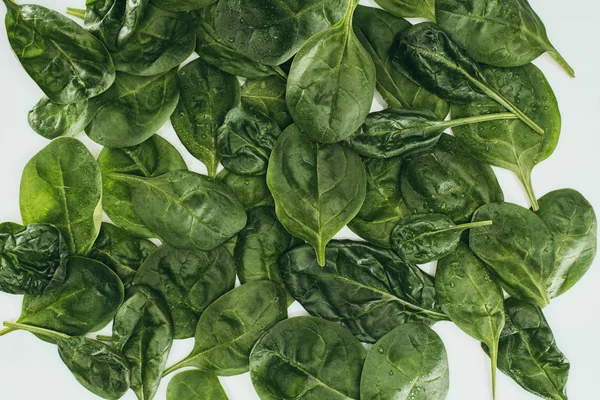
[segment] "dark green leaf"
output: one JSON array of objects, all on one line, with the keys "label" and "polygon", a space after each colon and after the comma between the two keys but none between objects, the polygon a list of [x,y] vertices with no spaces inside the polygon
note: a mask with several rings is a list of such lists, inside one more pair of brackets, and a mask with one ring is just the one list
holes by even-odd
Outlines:
[{"label": "dark green leaf", "polygon": [[390,233],[398,221],[409,213],[402,199],[399,187],[399,181],[402,161],[398,158],[376,159],[363,160],[366,171],[367,181],[366,198],[358,214],[348,223],[348,227],[359,236],[371,243],[386,248],[390,247]]},{"label": "dark green leaf", "polygon": [[197,370],[191,370],[182,372],[174,376],[169,383],[167,390],[167,400],[229,400],[221,385],[216,375]]},{"label": "dark green leaf", "polygon": [[286,297],[281,286],[272,281],[251,281],[238,287],[224,295],[209,306],[199,319],[196,331],[195,345],[190,355],[167,370],[166,374],[184,367],[194,367],[223,376],[237,375],[249,371],[249,355],[255,343],[271,326],[287,317]]},{"label": "dark green leaf", "polygon": [[96,161],[86,147],[78,140],[71,138],[58,138],[51,142],[28,162],[23,171],[20,188],[20,205],[22,218],[25,225],[37,223],[46,223],[55,225],[61,232],[66,240],[71,254],[86,255],[95,241],[100,229],[102,214],[101,201],[102,187],[100,170]]},{"label": "dark green leaf", "polygon": [[280,322],[272,328],[258,341],[251,354],[251,375],[253,386],[262,400],[300,399],[358,399],[359,393],[360,375],[365,355],[365,351],[361,344],[344,328],[338,325],[321,319],[310,317],[297,317]]},{"label": "dark green leaf", "polygon": [[407,263],[418,264],[423,264],[437,260],[453,252],[459,244],[462,233],[468,229],[484,227],[492,224],[491,220],[481,220],[459,225],[455,225],[450,218],[442,214],[414,214],[400,220],[391,232],[390,241],[393,251]]},{"label": "dark green leaf", "polygon": [[86,7],[84,17],[85,25],[86,29],[92,33],[102,41],[110,51],[116,51],[129,40],[140,26],[149,0],[135,0],[131,1],[115,0],[86,0]]},{"label": "dark green leaf", "polygon": [[350,4],[344,18],[331,28],[314,35],[304,44],[294,59],[288,78],[286,100],[291,114],[298,129],[309,138],[322,143],[334,143],[346,139],[359,128],[367,116],[371,107],[376,84],[376,73],[374,64],[369,54],[361,45],[352,28],[352,16],[357,5],[358,0],[350,0]]},{"label": "dark green leaf", "polygon": [[274,200],[267,185],[265,176],[244,176],[233,173],[224,169],[217,176],[217,178],[227,185],[232,190],[243,205],[246,210],[261,206],[274,206]]},{"label": "dark green leaf", "polygon": [[[242,284],[256,280],[270,280],[283,286],[283,281],[278,266],[279,257],[290,249],[303,243],[289,234],[279,222],[276,217],[274,209],[270,207],[258,207],[248,211],[248,222],[245,228],[238,234],[234,252],[237,273]],[[289,305],[295,300],[286,291]]]},{"label": "dark green leaf", "polygon": [[[446,100],[455,103],[465,104],[478,100],[489,98],[516,115],[534,131],[541,135],[545,131],[534,122],[519,108],[506,98],[488,83],[479,66],[464,49],[433,23],[422,23],[413,26],[399,33],[396,38],[391,50],[392,64],[426,89]],[[527,133],[533,135],[532,131]]]},{"label": "dark green leaf", "polygon": [[59,104],[52,101],[47,97],[43,97],[28,114],[28,120],[29,124],[34,131],[40,135],[48,139],[54,139],[61,136],[74,136],[81,133],[94,116],[94,111],[89,109],[87,100],[68,104]]},{"label": "dark green leaf", "polygon": [[285,129],[294,122],[291,117],[288,110],[285,98],[286,92],[286,80],[279,76],[271,76],[263,78],[248,79],[242,87],[241,96],[241,103],[251,110],[257,110],[267,115],[278,124],[281,129]]},{"label": "dark green leaf", "polygon": [[540,208],[537,214],[549,229],[553,237],[555,245],[555,264],[550,273],[548,283],[548,298],[554,298],[565,292],[581,279],[590,267],[595,257],[597,248],[597,219],[592,205],[578,192],[572,189],[562,189],[548,193],[538,200]]},{"label": "dark green leaf", "polygon": [[215,177],[219,161],[216,145],[217,129],[225,120],[226,115],[240,100],[240,86],[236,77],[206,63],[200,59],[196,59],[180,69],[178,75],[179,85],[181,93],[177,107],[171,116],[171,122],[179,138],[189,152],[206,165],[209,176]]},{"label": "dark green leaf", "polygon": [[365,400],[393,399],[428,400],[444,400],[448,394],[449,386],[449,380],[448,361],[445,347],[438,335],[431,329],[423,325],[411,323],[401,325],[395,328],[373,345],[367,354],[360,382],[360,399]]},{"label": "dark green leaf", "polygon": [[102,223],[100,233],[87,257],[100,261],[113,270],[119,277],[127,289],[130,285],[139,267],[149,255],[157,246],[149,240],[130,233],[114,225],[107,223]]},{"label": "dark green leaf", "polygon": [[375,2],[385,10],[399,17],[416,18],[414,17],[425,18],[436,21],[436,0],[375,0]]},{"label": "dark green leaf", "polygon": [[[523,183],[533,207],[537,210],[537,202],[531,183],[531,172],[535,165],[549,157],[553,152],[557,144],[561,128],[561,118],[556,98],[549,84],[541,71],[535,65],[530,64],[519,68],[504,69],[485,67],[483,73],[494,88],[511,101],[518,102],[520,108],[529,115],[546,130],[543,136],[532,134],[527,126],[519,121],[497,121],[454,128],[454,134],[476,158],[483,162],[513,171]],[[504,108],[490,100],[486,99],[464,106],[452,106],[452,114],[454,118],[468,117],[498,112]]]},{"label": "dark green leaf", "polygon": [[455,223],[469,222],[473,214],[480,206],[493,202],[500,202],[504,200],[503,192],[491,167],[473,158],[462,144],[452,136],[444,134],[433,149],[422,155],[407,160],[403,163],[400,175],[400,189],[406,205],[413,213],[438,213],[447,215]]},{"label": "dark green leaf", "polygon": [[55,226],[47,224],[33,224],[17,229],[1,229],[5,232],[0,233],[0,291],[15,294],[23,294],[38,295],[58,289],[62,284],[66,275],[67,262],[69,255],[68,246],[60,232]]},{"label": "dark green leaf", "polygon": [[[557,346],[552,332],[540,308],[534,305],[512,298],[505,300],[506,324],[500,339],[498,359],[498,368],[526,390],[545,399],[556,400],[567,400],[566,387],[570,366],[569,362]],[[487,347],[483,344],[483,349],[488,352]]]},{"label": "dark green leaf", "polygon": [[184,12],[197,10],[205,7],[213,3],[218,0],[152,0],[152,3],[166,10]]},{"label": "dark green leaf", "polygon": [[176,247],[203,250],[211,250],[224,243],[240,231],[246,225],[246,214],[244,208],[231,189],[218,180],[188,171],[181,170],[167,173],[158,177],[150,178],[121,174],[110,174],[114,180],[127,184],[131,192],[131,199],[135,212],[148,227],[166,242]]},{"label": "dark green leaf", "polygon": [[574,71],[549,41],[544,24],[532,8],[527,0],[494,0],[483,3],[477,0],[435,0],[435,10],[439,26],[450,34],[455,40],[459,41],[476,60],[482,63],[503,67],[514,67],[524,65],[532,61],[547,51],[570,76],[574,77]]},{"label": "dark green leaf", "polygon": [[163,298],[159,294],[144,286],[134,286],[127,293],[127,298],[116,314],[112,336],[114,348],[124,356],[129,365],[131,372],[130,377],[131,387],[136,394],[139,400],[145,400],[154,398],[162,377],[173,340],[173,325],[170,312]]},{"label": "dark green leaf", "polygon": [[90,101],[90,107],[96,110],[96,114],[84,131],[94,141],[106,147],[115,147],[119,148],[135,146],[140,144],[149,138],[168,121],[170,116],[175,109],[179,99],[179,91],[177,79],[177,69],[172,70],[158,75],[145,77],[136,76],[118,72],[114,85],[102,95]]},{"label": "dark green leaf", "polygon": [[366,173],[359,156],[351,150],[337,144],[324,145],[311,141],[300,133],[295,125],[291,125],[280,136],[271,155],[267,176],[267,184],[274,197],[278,219],[291,234],[312,244],[315,249],[319,265],[325,265],[325,247],[334,235],[356,216],[364,202],[366,190]]},{"label": "dark green leaf", "polygon": [[100,41],[75,22],[57,12],[38,5],[17,5],[11,0],[3,0],[7,8],[6,23],[7,35],[11,46],[25,70],[51,100],[57,103],[64,104],[78,102],[96,96],[107,90],[115,79],[115,69],[109,53]]},{"label": "dark green leaf", "polygon": [[294,298],[312,315],[343,324],[361,341],[373,343],[399,324],[413,321],[428,324],[447,319],[436,303],[433,279],[416,266],[406,264],[389,250],[378,248],[363,242],[345,241],[331,241],[327,248],[325,267],[320,267],[315,260],[311,248],[307,245],[298,247],[284,254],[280,259],[280,271],[288,289]]},{"label": "dark green leaf", "polygon": [[275,66],[283,63],[292,57],[308,39],[317,33],[326,29],[344,17],[345,12],[348,7],[349,0],[305,0],[300,2],[287,0],[239,0],[235,1],[221,1],[216,4],[214,24],[216,31],[222,38],[226,39],[230,47],[258,63]]},{"label": "dark green leaf", "polygon": [[266,175],[268,160],[274,145],[281,132],[279,126],[269,117],[260,111],[251,109],[241,104],[228,113],[223,124],[218,130],[217,141],[217,147],[223,166],[227,169],[241,175]]},{"label": "dark green leaf", "polygon": [[491,351],[492,393],[495,398],[498,345],[501,333],[505,323],[504,298],[502,290],[498,284],[493,281],[491,276],[483,264],[471,251],[466,245],[461,243],[454,252],[438,261],[435,279],[435,285],[437,298],[443,311],[459,328],[472,337],[486,344]]},{"label": "dark green leaf", "polygon": [[209,252],[177,249],[167,245],[162,245],[149,256],[137,272],[133,283],[150,287],[160,293],[166,301],[173,319],[175,338],[179,339],[193,337],[198,320],[207,307],[225,293],[233,289],[235,282],[235,264],[232,257],[223,246],[217,248]]},{"label": "dark green leaf", "polygon": [[542,220],[533,212],[520,206],[509,203],[492,203],[481,207],[474,214],[473,221],[492,220],[494,224],[471,231],[469,237],[469,244],[474,253],[496,274],[502,287],[511,295],[522,300],[526,300],[543,307],[549,303],[546,291],[548,279],[554,267],[555,259],[555,249],[552,235]]},{"label": "dark green leaf", "polygon": [[429,110],[435,114],[438,119],[443,120],[449,112],[449,105],[444,101],[413,82],[400,71],[392,66],[389,52],[397,34],[411,26],[406,20],[394,16],[385,11],[376,8],[359,5],[354,15],[354,30],[361,43],[375,62],[377,81],[377,88],[389,107],[398,108],[409,108]]},{"label": "dark green leaf", "polygon": [[156,177],[175,170],[187,170],[186,164],[180,154],[168,141],[157,135],[154,135],[141,144],[133,147],[117,149],[103,148],[98,157],[98,163],[102,172],[103,190],[103,209],[115,225],[132,233],[146,237],[155,237],[155,235],[136,214],[132,202],[132,195],[127,185],[116,181],[109,176],[112,173],[122,173],[146,177]]}]

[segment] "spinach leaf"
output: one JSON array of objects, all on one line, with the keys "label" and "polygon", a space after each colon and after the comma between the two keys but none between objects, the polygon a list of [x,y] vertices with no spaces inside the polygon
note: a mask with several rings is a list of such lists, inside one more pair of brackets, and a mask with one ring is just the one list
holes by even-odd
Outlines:
[{"label": "spinach leaf", "polygon": [[180,140],[190,153],[205,164],[210,177],[215,177],[220,158],[216,149],[217,128],[225,121],[226,114],[240,101],[240,86],[236,77],[206,63],[200,59],[196,59],[179,70],[178,75],[180,94],[179,102],[171,117],[171,122]]},{"label": "spinach leaf", "polygon": [[407,263],[418,264],[423,264],[437,260],[453,252],[459,244],[462,234],[465,230],[487,226],[492,224],[492,220],[480,220],[476,222],[455,225],[450,218],[442,214],[414,214],[400,220],[391,232],[390,241],[393,251]]},{"label": "spinach leaf", "polygon": [[279,322],[259,339],[251,354],[251,375],[253,386],[262,400],[296,399],[300,398],[313,399],[358,399],[359,395],[360,374],[365,356],[365,351],[361,344],[344,328],[338,325],[318,318],[308,317],[298,317]]},{"label": "spinach leaf", "polygon": [[189,356],[167,369],[165,375],[184,367],[193,367],[224,376],[236,375],[249,371],[249,355],[255,343],[271,326],[287,317],[286,297],[281,286],[273,282],[264,280],[250,282],[238,287],[224,295],[209,306],[199,319],[196,331],[195,344],[194,348]]},{"label": "spinach leaf", "polygon": [[90,105],[95,111],[95,116],[84,130],[90,139],[106,147],[115,147],[119,148],[135,146],[140,144],[149,138],[168,121],[170,116],[175,109],[179,99],[179,91],[177,79],[177,69],[172,70],[158,75],[146,77],[135,76],[124,73],[118,73],[114,85],[106,92],[90,101]]},{"label": "spinach leaf", "polygon": [[267,184],[275,200],[277,217],[288,232],[295,236],[308,242],[314,246],[319,265],[325,265],[325,247],[334,235],[356,216],[364,202],[366,191],[366,173],[359,156],[352,151],[338,144],[323,145],[312,141],[302,135],[295,125],[291,125],[281,134],[272,152],[267,173]]},{"label": "spinach leaf", "polygon": [[597,248],[597,219],[592,205],[578,192],[572,189],[562,189],[545,194],[539,201],[540,209],[536,212],[551,232],[555,245],[555,263],[549,275],[547,291],[549,298],[554,298],[570,289],[589,269],[595,257]]},{"label": "spinach leaf", "polygon": [[167,400],[229,400],[216,375],[197,370],[191,370],[182,372],[174,376],[170,381],[167,388]]},{"label": "spinach leaf", "polygon": [[149,177],[159,176],[175,170],[187,170],[186,164],[179,152],[167,141],[158,135],[154,135],[139,145],[133,147],[117,149],[105,148],[99,153],[98,162],[102,173],[103,191],[103,209],[115,225],[132,233],[146,237],[155,237],[155,235],[136,214],[132,202],[132,194],[127,185],[111,178],[111,173],[124,173],[138,176]]},{"label": "spinach leaf", "polygon": [[[270,280],[283,286],[283,281],[278,266],[279,257],[292,248],[303,243],[289,234],[277,219],[273,207],[258,207],[248,211],[248,222],[245,228],[238,234],[234,252],[236,270],[241,283],[257,280]],[[295,300],[286,290],[288,306]]]},{"label": "spinach leaf", "polygon": [[399,17],[416,18],[414,17],[425,18],[435,21],[436,19],[436,2],[441,0],[375,0],[375,2],[385,10]]},{"label": "spinach leaf", "polygon": [[447,215],[455,223],[469,222],[474,212],[482,205],[494,202],[500,202],[504,200],[504,195],[492,168],[488,165],[480,162],[472,156],[460,141],[449,135],[443,134],[432,150],[404,161],[400,175],[400,189],[405,203],[412,213],[438,213]]},{"label": "spinach leaf", "polygon": [[229,187],[240,201],[246,210],[261,206],[274,206],[274,200],[267,185],[265,176],[242,176],[223,169],[216,177]]},{"label": "spinach leaf", "polygon": [[546,290],[549,276],[555,265],[555,249],[552,234],[542,220],[533,212],[520,206],[509,203],[493,203],[480,207],[473,216],[473,221],[493,220],[493,224],[470,232],[469,239],[469,246],[478,257],[497,275],[498,281],[501,285],[510,295],[543,307],[549,303]]},{"label": "spinach leaf", "polygon": [[292,117],[289,113],[285,99],[286,95],[286,87],[287,81],[279,76],[270,76],[264,78],[248,79],[244,84],[241,91],[241,101],[248,109],[260,111],[268,116],[277,123],[280,129],[284,129],[293,123]]},{"label": "spinach leaf", "polygon": [[78,102],[99,95],[108,89],[115,79],[115,69],[109,53],[100,41],[75,22],[57,12],[38,5],[17,5],[11,0],[2,0],[7,8],[6,23],[7,35],[12,48],[25,70],[47,96],[56,103],[65,104]]},{"label": "spinach leaf", "polygon": [[192,54],[195,48],[195,29],[194,20],[191,14],[182,12],[178,13],[165,10],[155,5],[153,0],[144,9],[144,15],[138,26],[127,41],[121,45],[119,49],[111,54],[116,70],[135,75],[150,76],[166,72],[180,65]]},{"label": "spinach leaf", "polygon": [[129,232],[114,225],[103,222],[98,237],[88,255],[89,258],[94,259],[101,262],[113,270],[119,277],[123,283],[125,288],[129,287],[136,273],[140,266],[149,255],[157,246],[148,240],[130,233]]},{"label": "spinach leaf", "polygon": [[119,174],[110,174],[114,180],[127,184],[131,192],[131,199],[135,212],[148,227],[166,242],[176,247],[203,250],[211,250],[224,243],[240,231],[246,225],[246,214],[243,206],[227,186],[218,180],[188,171],[172,171],[154,178],[146,178],[133,175]]},{"label": "spinach leaf", "polygon": [[86,9],[82,14],[79,10],[67,9],[67,13],[73,15],[78,15],[83,14],[86,29],[92,33],[101,40],[111,52],[115,52],[127,42],[134,34],[141,25],[148,4],[148,0],[133,0],[128,1],[118,0],[86,0]]},{"label": "spinach leaf", "polygon": [[344,144],[351,148],[364,157],[375,158],[405,157],[409,155],[429,149],[435,145],[445,130],[452,127],[482,122],[517,118],[512,113],[500,113],[452,120],[440,121],[431,112],[424,110],[400,109],[386,109],[386,110],[370,113],[360,128],[344,141]]},{"label": "spinach leaf", "polygon": [[294,248],[280,257],[279,266],[284,282],[292,295],[311,315],[337,322],[349,329],[360,341],[374,343],[397,325],[408,322],[421,322],[427,324],[446,319],[436,301],[433,279],[416,266],[404,263],[401,259],[388,250],[379,248],[366,243],[346,240],[340,241],[335,240],[328,245],[326,255],[327,261],[324,267],[320,267],[315,260],[311,248],[307,245]]},{"label": "spinach leaf", "polygon": [[7,293],[37,295],[59,289],[65,279],[69,253],[67,244],[63,236],[55,226],[48,224],[32,224],[25,227],[20,226],[16,229],[0,233],[0,290]]},{"label": "spinach leaf", "polygon": [[438,119],[443,120],[448,114],[450,108],[448,103],[419,86],[412,81],[400,71],[392,66],[390,52],[394,39],[399,32],[411,26],[408,21],[394,16],[385,11],[376,8],[359,5],[354,14],[354,30],[361,43],[374,60],[376,71],[377,88],[388,106],[394,108],[409,108],[429,110],[435,114]]},{"label": "spinach leaf", "polygon": [[479,66],[463,48],[433,23],[422,23],[413,26],[399,33],[396,38],[391,50],[392,64],[404,72],[412,79],[433,93],[450,102],[464,104],[487,98],[491,99],[514,114],[529,127],[540,135],[544,133],[543,129],[532,120],[521,110],[488,83]]},{"label": "spinach leaf", "polygon": [[294,59],[288,78],[286,100],[297,129],[310,138],[320,143],[334,143],[345,139],[358,129],[364,121],[371,107],[376,84],[376,73],[374,63],[369,54],[361,45],[352,28],[352,16],[359,1],[351,0],[344,18],[331,28],[314,35],[304,44]]},{"label": "spinach leaf", "polygon": [[[560,400],[567,400],[566,387],[570,366],[569,362],[557,346],[552,332],[540,308],[532,304],[512,298],[505,300],[506,324],[500,339],[498,359],[498,368],[526,390],[545,399]],[[483,349],[488,352],[486,345],[482,344]]]},{"label": "spinach leaf", "polygon": [[343,18],[349,2],[354,0],[305,0],[301,2],[286,0],[242,0],[238,1],[219,1],[215,7],[214,22],[216,31],[222,38],[226,38],[230,47],[258,63],[275,66],[283,63],[292,57],[308,39],[317,33],[329,28],[332,24]]},{"label": "spinach leaf", "polygon": [[498,345],[502,330],[505,324],[504,299],[502,289],[492,278],[483,264],[469,249],[466,245],[461,243],[454,252],[439,260],[435,278],[436,293],[440,306],[444,312],[459,328],[472,337],[486,344],[491,358],[492,392],[494,399],[496,390],[496,375],[498,352]]},{"label": "spinach leaf", "polygon": [[107,325],[113,318],[124,297],[124,288],[117,275],[102,263],[93,260],[80,257],[71,257],[68,262],[66,275],[63,285],[57,290],[37,296],[26,295],[23,300],[22,311],[18,323],[36,326],[53,330],[69,335],[78,336],[101,329]]},{"label": "spinach leaf", "polygon": [[429,328],[420,324],[409,323],[398,326],[383,337],[372,347],[367,354],[360,381],[360,398],[365,400],[386,399],[442,400],[446,398],[449,388],[449,377],[447,353],[443,343],[437,334]]},{"label": "spinach leaf", "polygon": [[262,175],[266,174],[269,157],[277,139],[281,132],[280,128],[271,118],[259,111],[250,109],[240,103],[228,113],[223,124],[218,130],[217,141],[217,147],[223,166],[227,169],[241,175]]},{"label": "spinach leaf", "polygon": [[66,104],[59,104],[54,102],[47,97],[43,97],[28,114],[28,121],[30,126],[36,133],[48,139],[54,139],[61,136],[74,136],[82,132],[94,115],[89,109],[87,100]]},{"label": "spinach leaf", "polygon": [[152,0],[152,3],[166,10],[182,12],[192,11],[200,9],[205,7],[213,3],[218,0]]},{"label": "spinach leaf", "polygon": [[55,225],[62,233],[71,254],[86,255],[92,246],[99,232],[102,217],[101,198],[102,187],[100,170],[96,161],[86,147],[78,140],[71,138],[58,138],[51,142],[28,162],[23,170],[20,187],[20,208],[24,225],[46,223]]},{"label": "spinach leaf", "polygon": [[133,282],[134,285],[145,285],[160,293],[164,298],[169,308],[173,320],[174,336],[178,339],[188,338],[193,336],[199,318],[209,305],[233,288],[235,283],[235,264],[232,257],[222,245],[209,252],[190,250],[177,249],[165,244],[161,246],[150,255],[141,266],[137,272]]},{"label": "spinach leaf", "polygon": [[574,72],[572,68],[549,41],[544,24],[532,8],[527,0],[491,1],[484,3],[477,0],[436,0],[435,5],[438,25],[456,40],[461,43],[474,58],[479,62],[500,67],[514,67],[527,64],[547,51],[569,75],[574,77]]},{"label": "spinach leaf", "polygon": [[278,67],[268,66],[254,61],[231,48],[228,41],[223,39],[216,31],[214,25],[214,14],[217,3],[213,4],[197,12],[196,23],[196,51],[204,61],[232,75],[250,78],[259,78],[274,75],[285,77],[287,75]]},{"label": "spinach leaf", "polygon": [[134,286],[127,293],[127,298],[116,314],[113,329],[113,346],[126,359],[131,371],[130,377],[131,387],[140,400],[150,399],[154,397],[160,383],[173,340],[173,326],[170,312],[164,300],[159,294],[144,286]]},{"label": "spinach leaf", "polygon": [[409,213],[403,201],[399,188],[399,180],[402,162],[398,157],[388,159],[369,159],[363,160],[366,171],[367,185],[365,201],[357,215],[347,225],[355,234],[373,244],[386,248],[390,248],[390,233],[398,221]]},{"label": "spinach leaf", "polygon": [[[513,171],[518,177],[524,186],[534,210],[538,208],[536,197],[531,182],[531,172],[535,165],[549,157],[556,147],[561,129],[561,118],[556,98],[549,84],[541,71],[535,65],[530,64],[522,67],[507,69],[488,67],[483,68],[483,72],[489,82],[504,96],[514,102],[518,102],[519,106],[545,128],[544,136],[530,134],[529,128],[519,121],[498,121],[453,128],[454,134],[476,158],[483,162]],[[485,99],[465,106],[452,106],[452,116],[458,118],[494,113],[503,109],[497,103]]]}]

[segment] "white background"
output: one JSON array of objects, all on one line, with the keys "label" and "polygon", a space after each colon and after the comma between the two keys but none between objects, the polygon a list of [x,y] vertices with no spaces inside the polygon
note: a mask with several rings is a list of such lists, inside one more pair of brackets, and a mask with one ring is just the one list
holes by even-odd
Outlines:
[{"label": "white background", "polygon": [[[600,187],[599,183],[600,133],[597,122],[600,117],[600,52],[600,26],[596,18],[600,13],[600,2],[592,0],[570,0],[567,5],[560,0],[529,0],[545,23],[551,40],[576,71],[577,79],[570,79],[546,54],[535,62],[544,72],[556,92],[563,118],[563,129],[559,145],[553,156],[534,169],[533,182],[538,197],[554,189],[570,187],[579,190],[600,212]],[[27,161],[49,142],[29,129],[26,113],[43,95],[24,71],[9,47],[2,18],[0,26],[0,221],[21,222],[18,202],[21,171]],[[570,291],[552,302],[544,311],[553,329],[558,345],[572,363],[567,393],[572,400],[585,400],[598,398],[597,390],[600,354],[600,314],[598,310],[598,292],[600,288],[600,261],[597,261],[585,277]],[[59,358],[55,347],[39,340],[27,333],[15,332],[0,338],[0,398],[24,400],[42,399],[83,400],[97,398],[76,382]],[[442,322],[434,326],[446,345],[450,366],[450,385],[449,400],[481,400],[490,398],[489,360],[480,349],[479,344],[450,323]],[[257,399],[247,374],[221,380],[230,398],[236,400]],[[523,191],[512,173],[496,169],[507,200],[529,207]],[[499,373],[498,400],[524,400],[536,398]],[[19,317],[21,297],[0,293],[0,320],[14,321]],[[158,131],[181,151],[191,170],[205,172],[201,163],[191,157],[180,144],[169,124]],[[37,0],[39,4],[61,11],[67,6],[83,8],[84,0]],[[176,341],[168,364],[184,358],[192,348],[192,340]],[[80,139],[97,155],[100,148],[82,135]],[[156,399],[164,400],[168,379],[164,379]],[[303,312],[297,303],[289,310],[294,317]],[[374,6],[373,0],[362,0],[361,4]],[[339,237],[354,237],[347,229]],[[136,399],[131,390],[123,399]]]}]

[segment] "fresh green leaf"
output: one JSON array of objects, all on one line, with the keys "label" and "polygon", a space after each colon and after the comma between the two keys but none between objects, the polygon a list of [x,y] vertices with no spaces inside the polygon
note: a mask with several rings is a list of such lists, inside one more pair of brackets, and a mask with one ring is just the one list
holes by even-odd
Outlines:
[{"label": "fresh green leaf", "polygon": [[217,175],[217,179],[219,179],[231,189],[247,211],[253,208],[261,206],[267,206],[274,207],[274,200],[267,185],[265,176],[242,176],[224,169]]},{"label": "fresh green leaf", "polygon": [[59,104],[54,102],[47,97],[43,97],[28,114],[28,120],[29,124],[34,131],[43,137],[49,139],[53,139],[63,136],[74,136],[84,131],[84,129],[94,116],[94,111],[89,109],[87,100],[66,104]]},{"label": "fresh green leaf", "polygon": [[179,373],[172,378],[167,388],[167,400],[229,400],[221,385],[216,375],[197,370],[191,370]]},{"label": "fresh green leaf", "polygon": [[222,125],[228,112],[240,102],[240,86],[236,77],[208,64],[200,59],[196,59],[179,70],[178,75],[180,94],[179,102],[171,117],[171,122],[180,140],[190,153],[206,165],[209,176],[215,177],[219,162],[219,157],[216,148],[217,129]]},{"label": "fresh green leaf", "polygon": [[[101,40],[111,52],[115,52],[127,42],[134,34],[141,25],[149,0],[135,0],[131,1],[115,0],[86,0],[86,8],[84,12],[84,16],[85,28]],[[73,10],[68,9],[67,13],[73,15]]]},{"label": "fresh green leaf", "polygon": [[152,3],[166,10],[182,12],[192,11],[200,9],[205,7],[217,1],[218,0],[152,0]]},{"label": "fresh green leaf", "polygon": [[285,98],[287,81],[279,76],[270,76],[263,78],[248,79],[244,84],[241,91],[241,101],[248,109],[260,111],[268,116],[277,123],[279,127],[283,130],[293,123],[293,121],[288,109]]},{"label": "fresh green leaf", "polygon": [[385,10],[399,17],[414,18],[426,18],[435,21],[436,19],[436,1],[440,0],[375,0],[375,2]]},{"label": "fresh green leaf", "polygon": [[20,188],[20,208],[24,225],[39,223],[53,224],[60,230],[66,240],[70,254],[86,255],[95,241],[100,229],[102,214],[101,202],[102,192],[101,174],[97,163],[87,148],[78,140],[71,138],[58,138],[51,142],[28,162],[23,171]]},{"label": "fresh green leaf", "polygon": [[366,173],[359,156],[352,151],[338,144],[323,145],[312,141],[302,135],[294,124],[283,132],[276,143],[270,158],[267,176],[267,184],[275,200],[277,217],[289,233],[312,244],[315,249],[319,265],[325,265],[325,247],[331,238],[357,215],[364,201],[366,192]]},{"label": "fresh green leaf", "polygon": [[388,250],[379,248],[366,243],[344,240],[346,241],[331,241],[327,248],[325,267],[319,267],[309,245],[297,247],[286,253],[280,258],[279,267],[284,281],[292,296],[312,315],[342,324],[347,328],[360,340],[364,342],[374,343],[397,325],[408,322],[421,322],[427,324],[446,319],[436,301],[433,279],[416,266],[404,263],[401,259]]}]

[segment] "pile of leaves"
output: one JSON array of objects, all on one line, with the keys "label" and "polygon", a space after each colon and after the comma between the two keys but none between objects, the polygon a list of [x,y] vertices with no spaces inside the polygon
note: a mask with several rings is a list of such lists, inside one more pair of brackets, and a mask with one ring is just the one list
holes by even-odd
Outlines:
[{"label": "pile of leaves", "polygon": [[[588,271],[596,252],[597,221],[592,206],[577,190],[561,189],[536,198],[530,171],[554,152],[562,125],[556,97],[542,72],[529,62],[548,51],[571,76],[573,71],[549,41],[543,23],[525,0],[377,0],[383,9],[358,6],[358,0],[88,0],[84,10],[68,9],[68,14],[83,19],[83,26],[54,10],[5,0],[7,37],[24,69],[46,95],[28,114],[32,130],[51,140],[23,169],[20,191],[21,224],[0,224],[0,290],[24,296],[21,316],[0,333],[24,330],[57,347],[62,360],[81,384],[101,398],[118,399],[131,388],[140,399],[152,400],[163,376],[188,366],[194,369],[177,374],[168,385],[167,399],[226,399],[217,377],[248,372],[261,399],[444,399],[448,392],[449,373],[445,346],[430,325],[449,320],[481,343],[491,360],[492,387],[498,368],[525,389],[545,399],[565,399],[569,364],[557,345],[541,309],[570,288]],[[531,202],[531,210],[506,201],[491,166],[509,169],[519,177]],[[186,150],[206,165],[207,176],[190,172],[178,151],[155,132],[170,120]],[[165,367],[173,340],[195,337],[195,347],[187,358]],[[82,132],[104,147],[96,160],[76,136]],[[311,316],[287,319],[287,307],[297,300]],[[365,241],[331,240],[346,225]],[[376,89],[390,108],[369,114]],[[438,260],[434,278],[416,265]],[[111,337],[90,335],[113,322]],[[402,17],[421,17],[437,21],[412,25]],[[181,67],[195,51],[199,57]],[[102,222],[103,210],[113,223]]]}]

